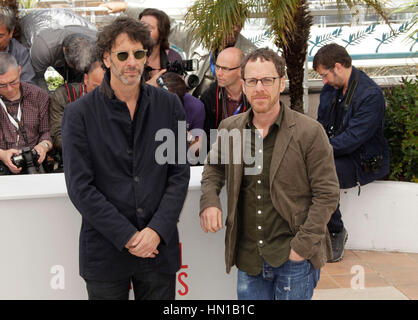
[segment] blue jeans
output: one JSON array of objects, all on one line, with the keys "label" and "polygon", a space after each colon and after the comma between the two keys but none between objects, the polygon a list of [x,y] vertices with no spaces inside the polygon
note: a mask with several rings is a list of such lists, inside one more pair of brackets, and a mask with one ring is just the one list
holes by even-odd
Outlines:
[{"label": "blue jeans", "polygon": [[311,300],[314,290],[320,277],[320,269],[315,270],[310,261],[306,260],[299,262],[289,260],[285,263],[277,268],[271,266],[264,261],[262,270],[260,274],[256,276],[252,276],[243,271],[238,270],[238,276],[237,291],[239,300]]}]

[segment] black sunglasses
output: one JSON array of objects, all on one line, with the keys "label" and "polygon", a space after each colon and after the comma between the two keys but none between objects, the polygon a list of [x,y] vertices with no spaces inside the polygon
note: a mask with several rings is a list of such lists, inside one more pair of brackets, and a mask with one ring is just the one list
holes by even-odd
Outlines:
[{"label": "black sunglasses", "polygon": [[[145,57],[146,54],[148,50],[144,49],[141,49],[133,51],[133,56],[134,54],[135,59],[139,60]],[[113,52],[111,53],[115,53],[119,61],[123,61],[127,60],[129,56],[129,52],[127,51],[121,51],[117,52]]]}]

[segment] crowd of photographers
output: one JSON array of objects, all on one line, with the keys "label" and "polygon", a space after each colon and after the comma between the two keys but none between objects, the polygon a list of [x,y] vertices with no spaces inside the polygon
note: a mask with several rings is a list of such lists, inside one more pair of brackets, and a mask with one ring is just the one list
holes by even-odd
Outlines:
[{"label": "crowd of photographers", "polygon": [[[66,20],[70,14],[72,24],[68,25],[53,11],[33,12],[20,21],[24,46],[13,36],[17,23],[14,11],[3,6],[0,10],[0,103],[2,107],[0,111],[0,175],[26,173],[62,172],[63,166],[61,154],[62,150],[61,137],[61,122],[65,106],[86,94],[101,84],[106,70],[103,63],[96,58],[95,41],[97,32],[94,27],[81,21],[79,17],[70,11],[64,12]],[[147,8],[140,13],[138,19],[148,27],[154,44],[152,52],[148,55],[147,62],[143,77],[147,84],[166,89],[178,95],[185,109],[189,144],[195,146],[194,154],[199,154],[199,137],[189,134],[192,129],[204,129],[205,108],[201,100],[191,94],[200,81],[198,76],[189,72],[197,73],[199,61],[197,59],[183,60],[179,52],[171,48],[168,40],[171,25],[169,17],[162,10]],[[49,67],[53,67],[64,79],[65,83],[53,91],[49,91],[45,78],[45,73]],[[55,20],[63,26],[47,27],[41,20]],[[117,57],[122,61],[124,57]]]}]

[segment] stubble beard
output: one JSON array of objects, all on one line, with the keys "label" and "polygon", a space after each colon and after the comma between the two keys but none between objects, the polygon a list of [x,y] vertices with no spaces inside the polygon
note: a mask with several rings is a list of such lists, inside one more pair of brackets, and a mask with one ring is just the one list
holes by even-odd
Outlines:
[{"label": "stubble beard", "polygon": [[[143,70],[140,69],[142,68],[134,67],[130,67],[122,68],[122,72],[121,73],[113,62],[111,58],[110,60],[111,64],[111,72],[125,85],[130,86],[139,84],[140,81],[142,76]],[[135,78],[128,78],[123,75],[124,70],[125,71],[138,71],[138,76]]]}]

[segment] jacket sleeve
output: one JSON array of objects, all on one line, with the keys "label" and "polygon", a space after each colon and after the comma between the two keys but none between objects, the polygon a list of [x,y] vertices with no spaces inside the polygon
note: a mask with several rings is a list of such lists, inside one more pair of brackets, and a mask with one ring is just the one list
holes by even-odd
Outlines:
[{"label": "jacket sleeve", "polygon": [[162,197],[157,210],[147,226],[156,231],[160,235],[161,239],[165,244],[169,243],[175,230],[187,194],[190,176],[190,168],[188,162],[182,163],[182,156],[179,155],[179,150],[187,150],[187,142],[184,136],[179,136],[178,131],[179,121],[184,121],[185,125],[185,113],[180,101],[177,97],[174,97],[172,107],[173,114],[171,128],[172,132],[175,133],[176,149],[175,147],[176,153],[175,163],[168,163],[168,170],[165,191]]},{"label": "jacket sleeve", "polygon": [[20,77],[21,81],[28,82],[34,84],[36,83],[34,82],[35,76],[35,72],[32,66],[30,58],[29,50],[21,45],[19,43],[18,58],[18,62],[21,67],[21,75]]},{"label": "jacket sleeve", "polygon": [[373,87],[374,88],[367,89],[362,96],[358,100],[358,104],[357,109],[353,117],[349,119],[347,127],[342,133],[330,140],[331,144],[333,147],[335,157],[351,154],[353,152],[372,137],[381,126],[385,115],[385,102],[381,89]]},{"label": "jacket sleeve", "polygon": [[65,106],[66,103],[65,98],[66,93],[65,91],[65,87],[61,86],[54,93],[51,98],[50,113],[50,126],[51,130],[50,131],[53,142],[55,148],[60,151],[62,150],[61,131],[61,124]]},{"label": "jacket sleeve", "polygon": [[322,127],[318,124],[315,130],[311,136],[312,140],[305,145],[305,161],[312,194],[312,203],[308,211],[306,219],[303,224],[299,226],[299,230],[290,243],[291,248],[304,258],[309,259],[316,254],[320,248],[320,244],[326,234],[327,224],[339,201],[339,185],[335,167],[332,148]]},{"label": "jacket sleeve", "polygon": [[122,214],[116,208],[103,194],[95,185],[95,177],[94,166],[89,146],[87,130],[83,113],[84,105],[79,105],[77,100],[76,102],[65,107],[62,125],[62,135],[63,151],[64,171],[68,194],[70,199],[85,220],[96,230],[111,242],[118,250],[122,251],[127,243],[137,230],[135,226]]},{"label": "jacket sleeve", "polygon": [[213,145],[205,161],[204,167],[202,175],[201,186],[201,190],[202,192],[200,200],[200,213],[204,210],[209,207],[216,207],[222,211],[222,208],[219,196],[221,190],[225,184],[226,174],[226,166],[222,163],[221,159],[223,159],[222,154],[222,147],[226,147],[221,145],[221,137],[219,133],[223,129],[225,129],[223,121],[218,128],[218,135],[216,141]]}]

